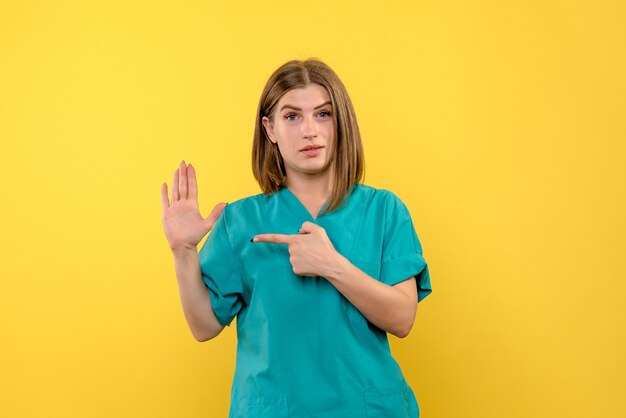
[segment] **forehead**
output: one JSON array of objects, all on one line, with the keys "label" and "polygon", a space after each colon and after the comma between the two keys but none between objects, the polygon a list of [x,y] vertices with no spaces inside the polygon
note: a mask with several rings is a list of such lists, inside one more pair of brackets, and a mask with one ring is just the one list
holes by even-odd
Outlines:
[{"label": "forehead", "polygon": [[308,107],[313,108],[331,99],[329,94],[325,87],[318,84],[311,84],[303,88],[297,88],[287,91],[280,99],[278,103],[279,108],[285,104],[289,104],[304,108]]}]

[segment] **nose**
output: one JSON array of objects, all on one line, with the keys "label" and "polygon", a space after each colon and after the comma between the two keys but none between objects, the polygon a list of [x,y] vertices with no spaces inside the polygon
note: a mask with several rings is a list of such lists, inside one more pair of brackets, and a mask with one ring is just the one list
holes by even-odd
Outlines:
[{"label": "nose", "polygon": [[313,116],[308,116],[310,117],[305,117],[304,120],[302,127],[303,131],[303,137],[306,138],[312,138],[316,137],[317,128],[316,121],[315,121]]}]

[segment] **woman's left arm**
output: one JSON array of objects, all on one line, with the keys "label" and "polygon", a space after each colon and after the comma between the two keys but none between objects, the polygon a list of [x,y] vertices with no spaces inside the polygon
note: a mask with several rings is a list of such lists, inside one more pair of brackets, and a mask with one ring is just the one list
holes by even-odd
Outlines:
[{"label": "woman's left arm", "polygon": [[325,265],[323,276],[332,284],[371,322],[379,328],[402,338],[408,335],[413,325],[418,305],[417,285],[414,277],[410,278],[392,286],[383,283],[371,277],[354,265],[342,255],[335,251],[336,255]]},{"label": "woman's left arm", "polygon": [[336,250],[322,227],[310,222],[305,222],[300,230],[300,234],[289,235],[281,234],[261,234],[254,237],[253,242],[270,242],[288,245],[292,267],[295,274],[303,276],[322,276],[337,288],[368,320],[379,328],[402,338],[408,335],[413,325],[418,305],[417,285],[415,278],[408,278],[392,287],[371,277],[354,265]]}]

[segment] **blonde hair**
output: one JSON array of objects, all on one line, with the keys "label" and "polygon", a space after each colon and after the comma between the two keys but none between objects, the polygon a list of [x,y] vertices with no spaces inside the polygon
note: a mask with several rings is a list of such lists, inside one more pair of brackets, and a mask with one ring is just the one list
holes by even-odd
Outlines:
[{"label": "blonde hair", "polygon": [[291,60],[282,65],[270,76],[260,97],[256,118],[252,152],[252,165],[253,173],[264,194],[274,193],[284,186],[286,174],[283,159],[277,146],[270,141],[264,128],[262,121],[266,115],[273,123],[277,103],[287,91],[297,88],[303,88],[311,84],[318,84],[326,88],[331,98],[335,138],[330,171],[335,174],[332,183],[332,191],[323,213],[331,212],[340,206],[347,194],[348,198],[353,185],[361,181],[364,175],[364,156],[361,138],[354,109],[346,88],[333,70],[319,59],[310,58],[306,60]]}]

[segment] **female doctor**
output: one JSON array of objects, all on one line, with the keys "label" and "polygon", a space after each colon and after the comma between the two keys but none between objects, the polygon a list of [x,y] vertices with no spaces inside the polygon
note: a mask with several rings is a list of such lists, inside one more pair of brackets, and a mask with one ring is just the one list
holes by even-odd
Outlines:
[{"label": "female doctor", "polygon": [[[199,342],[214,338],[237,317],[237,361],[231,392],[230,418],[325,417],[420,417],[417,401],[389,347],[387,332],[405,338],[412,328],[419,302],[432,291],[428,268],[407,207],[391,192],[361,184],[364,166],[362,145],[355,113],[347,91],[334,71],[318,59],[287,61],[269,77],[259,102],[252,151],[252,169],[263,193],[229,203],[219,203],[205,220],[199,212],[195,167],[182,161],[174,175],[170,200],[165,182],[161,187],[162,224],[173,255],[182,305],[191,332]],[[196,245],[211,231],[199,252]]]}]

